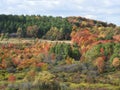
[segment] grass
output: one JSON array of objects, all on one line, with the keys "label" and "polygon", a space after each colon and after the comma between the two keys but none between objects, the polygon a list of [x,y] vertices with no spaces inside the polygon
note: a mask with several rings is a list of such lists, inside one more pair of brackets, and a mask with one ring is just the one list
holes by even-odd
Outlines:
[{"label": "grass", "polygon": [[78,89],[81,90],[82,88],[86,89],[90,90],[88,89],[93,90],[98,90],[96,89],[101,90],[120,90],[120,86],[116,86],[109,84],[95,83],[96,84],[83,83],[78,84],[72,83],[70,83],[70,88],[74,90],[74,89]]},{"label": "grass", "polygon": [[[19,38],[21,39],[17,38],[9,38],[8,40],[4,39],[1,41],[0,42],[1,43],[5,44],[6,43],[12,43],[16,44],[28,42],[26,43],[33,43],[37,40],[36,39],[30,38]],[[71,43],[71,41],[63,40],[65,41],[54,41],[41,39],[38,39],[39,42],[43,42],[56,43]]]}]

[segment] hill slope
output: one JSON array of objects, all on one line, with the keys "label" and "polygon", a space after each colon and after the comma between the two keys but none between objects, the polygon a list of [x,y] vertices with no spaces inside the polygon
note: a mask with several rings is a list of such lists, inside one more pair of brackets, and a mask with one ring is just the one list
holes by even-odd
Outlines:
[{"label": "hill slope", "polygon": [[111,23],[110,24],[104,23],[106,22],[99,21],[88,19],[81,17],[68,17],[64,18],[60,17],[44,16],[36,15],[38,16],[33,15],[29,16],[30,15],[23,16],[25,15],[0,15],[0,33],[6,33],[11,34],[8,36],[27,37],[36,37],[45,39],[54,40],[68,40],[70,39],[70,35],[75,25],[78,28],[89,28],[91,29],[96,26],[97,27],[116,27],[116,25]]}]

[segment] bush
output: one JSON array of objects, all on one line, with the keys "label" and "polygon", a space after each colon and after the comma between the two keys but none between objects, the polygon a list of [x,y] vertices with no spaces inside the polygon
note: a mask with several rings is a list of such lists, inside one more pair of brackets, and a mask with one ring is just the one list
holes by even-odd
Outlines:
[{"label": "bush", "polygon": [[112,64],[114,58],[118,57],[119,59],[120,57],[120,43],[114,43],[113,46],[114,44],[113,49],[113,53],[110,58],[110,63]]},{"label": "bush", "polygon": [[56,55],[56,60],[59,61],[60,61],[67,58],[68,57],[70,57],[76,60],[79,60],[81,55],[80,54],[79,50],[77,46],[73,46],[69,44],[63,43],[59,44],[61,43],[57,44],[54,45],[54,46],[50,48],[50,53],[54,54],[53,53]]},{"label": "bush", "polygon": [[46,71],[42,71],[44,72],[40,72],[38,75],[38,76],[35,77],[35,81],[33,82],[33,86],[40,86],[38,87],[42,90],[49,90],[47,89],[52,90],[59,90],[60,86],[59,84],[55,79],[55,75],[52,74]]},{"label": "bush", "polygon": [[120,66],[120,62],[119,57],[118,59],[117,57],[113,59],[112,65],[116,68],[118,68]]}]

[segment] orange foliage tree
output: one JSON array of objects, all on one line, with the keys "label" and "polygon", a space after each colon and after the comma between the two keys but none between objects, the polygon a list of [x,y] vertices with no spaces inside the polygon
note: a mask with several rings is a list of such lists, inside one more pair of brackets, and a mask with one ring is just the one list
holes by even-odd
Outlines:
[{"label": "orange foliage tree", "polygon": [[72,42],[76,43],[80,46],[81,50],[81,53],[85,53],[90,47],[90,43],[91,45],[92,43],[97,41],[97,35],[93,34],[87,29],[83,30],[80,30],[75,33],[74,31],[74,34],[71,35],[72,41]]},{"label": "orange foliage tree", "polygon": [[98,70],[100,73],[103,72],[105,64],[105,61],[103,57],[98,57],[95,61],[95,65],[97,66]]},{"label": "orange foliage tree", "polygon": [[117,68],[118,67],[120,66],[120,62],[119,57],[118,59],[117,57],[113,59],[112,65]]}]

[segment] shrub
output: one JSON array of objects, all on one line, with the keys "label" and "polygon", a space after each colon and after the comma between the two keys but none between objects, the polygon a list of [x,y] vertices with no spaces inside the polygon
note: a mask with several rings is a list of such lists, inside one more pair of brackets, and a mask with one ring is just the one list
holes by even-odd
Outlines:
[{"label": "shrub", "polygon": [[99,45],[97,45],[87,51],[84,55],[86,60],[89,61],[93,61],[94,60],[101,55],[100,52],[101,44]]},{"label": "shrub", "polygon": [[54,46],[50,48],[50,53],[55,54],[57,62],[58,61],[60,61],[67,58],[68,57],[70,57],[76,60],[79,60],[81,55],[80,54],[79,50],[77,46],[73,46],[69,44],[63,43],[59,44],[61,43],[57,44],[54,45]]},{"label": "shrub", "polygon": [[103,72],[105,64],[105,61],[103,57],[99,57],[95,60],[95,64],[97,67],[99,72]]},{"label": "shrub", "polygon": [[8,78],[8,81],[13,83],[14,82],[16,81],[16,76],[14,74],[10,74]]},{"label": "shrub", "polygon": [[117,57],[113,59],[112,65],[116,68],[120,66],[120,62],[119,57],[118,59]]},{"label": "shrub", "polygon": [[118,57],[119,59],[120,57],[120,43],[114,43],[113,46],[113,53],[110,58],[110,63],[112,64],[114,58]]},{"label": "shrub", "polygon": [[55,75],[54,75],[47,71],[42,71],[44,72],[39,72],[38,76],[35,77],[35,81],[33,82],[33,86],[39,86],[40,89],[45,90],[49,89],[50,90],[59,90],[60,86],[59,84],[55,79]]}]

